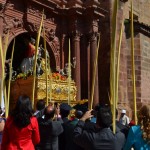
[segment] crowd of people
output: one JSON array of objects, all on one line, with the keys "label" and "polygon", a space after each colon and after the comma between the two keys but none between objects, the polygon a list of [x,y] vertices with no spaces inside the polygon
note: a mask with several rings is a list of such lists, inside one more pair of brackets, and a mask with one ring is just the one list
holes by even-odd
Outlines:
[{"label": "crowd of people", "polygon": [[[73,115],[70,115],[73,108],[66,103],[59,104],[57,103],[50,103],[47,107],[44,100],[37,101],[36,107],[37,111],[33,111],[30,98],[25,95],[21,95],[18,99],[16,105],[14,109],[10,114],[8,118],[4,119],[4,116],[1,115],[0,120],[0,134],[1,150],[130,150],[132,147],[135,150],[150,150],[150,107],[146,105],[142,106],[138,114],[138,125],[135,125],[133,121],[131,123],[126,114],[126,110],[122,110],[121,114],[120,119],[116,119],[116,134],[113,133],[112,124],[112,116],[111,107],[107,104],[100,104],[96,106],[94,110],[88,110],[85,112],[81,109],[77,109],[73,111]],[[96,122],[91,120],[95,117]],[[116,109],[116,116],[118,116],[118,112]]]}]

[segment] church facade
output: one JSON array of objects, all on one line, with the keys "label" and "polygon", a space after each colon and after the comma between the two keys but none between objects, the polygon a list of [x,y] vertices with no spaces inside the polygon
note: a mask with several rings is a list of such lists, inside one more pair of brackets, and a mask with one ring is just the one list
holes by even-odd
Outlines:
[{"label": "church facade", "polygon": [[[110,58],[112,23],[112,15],[113,1],[95,0],[27,0],[20,1],[16,0],[0,0],[0,32],[3,42],[3,46],[5,46],[5,41],[9,32],[9,37],[8,41],[9,45],[6,52],[6,59],[10,59],[11,47],[14,38],[18,41],[15,46],[14,59],[15,68],[21,61],[23,53],[22,51],[25,51],[25,46],[26,41],[24,38],[29,39],[30,36],[35,38],[39,28],[43,12],[44,14],[44,27],[46,34],[46,44],[50,57],[51,67],[55,72],[65,68],[66,63],[68,63],[69,43],[69,38],[71,41],[71,63],[74,63],[74,57],[76,61],[74,67],[72,67],[72,78],[75,82],[77,87],[77,100],[86,99],[90,100],[91,94],[91,89],[93,84],[94,66],[98,44],[100,45],[99,49],[97,73],[95,77],[94,96],[94,105],[100,102],[104,102],[109,103],[110,77]],[[140,106],[144,103],[150,104],[150,94],[149,90],[150,84],[150,21],[150,4],[149,0],[134,0],[134,24],[135,30],[134,34],[135,50],[135,69],[136,77],[137,105]],[[122,20],[124,20],[124,28],[122,44],[121,46],[119,82],[119,103],[118,101],[119,108],[126,108],[130,113],[133,108],[133,100],[131,68],[130,28],[130,16],[131,8],[130,1],[126,0],[119,0],[119,8],[117,16],[117,42],[119,39],[119,34]],[[43,44],[43,35],[41,34],[40,44]]]}]

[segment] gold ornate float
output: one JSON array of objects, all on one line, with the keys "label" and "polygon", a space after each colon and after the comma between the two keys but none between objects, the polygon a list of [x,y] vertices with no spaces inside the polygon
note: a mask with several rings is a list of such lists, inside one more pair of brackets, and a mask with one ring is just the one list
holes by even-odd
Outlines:
[{"label": "gold ornate float", "polygon": [[[68,77],[68,74],[63,75],[60,73],[51,73],[49,65],[48,65],[46,70],[46,63],[45,59],[40,56],[39,56],[37,65],[36,70],[37,68],[37,74],[35,82],[34,105],[39,99],[43,99],[47,100],[47,93],[48,95],[48,100],[52,102],[64,102],[75,103],[76,101],[76,97],[77,89],[75,83],[72,79]],[[14,81],[11,82],[11,89],[10,96],[11,98],[10,103],[12,107],[14,105],[19,95],[25,94],[31,97],[30,98],[34,97],[33,96],[33,78],[34,80],[32,73],[33,75],[33,58],[26,58],[22,61],[21,66],[21,71],[23,71],[12,78]],[[46,74],[47,72],[47,76]]]},{"label": "gold ornate float", "polygon": [[[67,103],[68,99],[68,82],[66,78],[66,80],[54,79],[52,81],[52,85],[48,84],[48,99],[50,99],[52,101],[57,101],[59,102],[66,101]],[[42,77],[38,77],[36,82],[37,86],[37,91],[36,89],[37,95],[37,100],[40,99],[45,99],[46,97],[46,80],[43,78]],[[70,87],[70,102],[75,102],[76,100],[76,95],[77,89],[75,85],[75,83],[72,79]]]},{"label": "gold ornate float", "polygon": [[[49,77],[48,82],[48,97],[49,101],[59,102],[68,102],[68,81],[66,77],[64,77],[57,73],[54,73],[53,72],[51,82]],[[10,105],[13,106],[16,102],[17,99],[19,95],[24,94],[28,95],[31,99],[32,97],[32,92],[33,76],[29,75],[31,76],[27,77],[22,74],[20,74],[16,80],[11,82],[10,99]],[[46,78],[44,73],[42,76],[36,77],[36,81],[35,98],[35,102],[40,99],[46,99]],[[70,103],[76,103],[76,97],[77,89],[74,81],[72,80],[71,79],[70,92]]]}]

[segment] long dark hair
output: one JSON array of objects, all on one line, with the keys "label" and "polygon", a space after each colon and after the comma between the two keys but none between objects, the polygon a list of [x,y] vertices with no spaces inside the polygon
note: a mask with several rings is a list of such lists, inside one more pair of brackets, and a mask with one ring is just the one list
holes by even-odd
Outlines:
[{"label": "long dark hair", "polygon": [[12,115],[10,115],[14,118],[14,122],[17,127],[21,128],[25,127],[30,124],[30,119],[32,115],[33,112],[30,98],[26,95],[20,95],[18,99],[15,107],[13,111],[12,110]]},{"label": "long dark hair", "polygon": [[150,106],[146,105],[143,105],[139,111],[138,118],[138,123],[141,127],[143,135],[143,138],[150,143]]}]

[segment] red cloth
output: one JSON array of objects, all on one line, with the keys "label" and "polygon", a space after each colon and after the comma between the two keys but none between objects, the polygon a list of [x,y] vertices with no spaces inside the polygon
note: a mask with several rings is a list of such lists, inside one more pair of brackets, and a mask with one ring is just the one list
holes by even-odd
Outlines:
[{"label": "red cloth", "polygon": [[28,126],[21,129],[18,128],[13,122],[13,118],[11,117],[10,116],[7,120],[5,125],[2,139],[1,150],[35,150],[34,145],[38,144],[40,142],[40,138],[38,124],[37,119],[34,117],[33,116],[30,120],[31,122]]},{"label": "red cloth", "polygon": [[25,56],[26,54],[26,57],[32,57],[35,53],[35,46],[33,44],[29,43],[28,47],[28,51],[27,49]]},{"label": "red cloth", "polygon": [[134,120],[131,120],[129,124],[129,126],[134,126],[135,124]]}]

